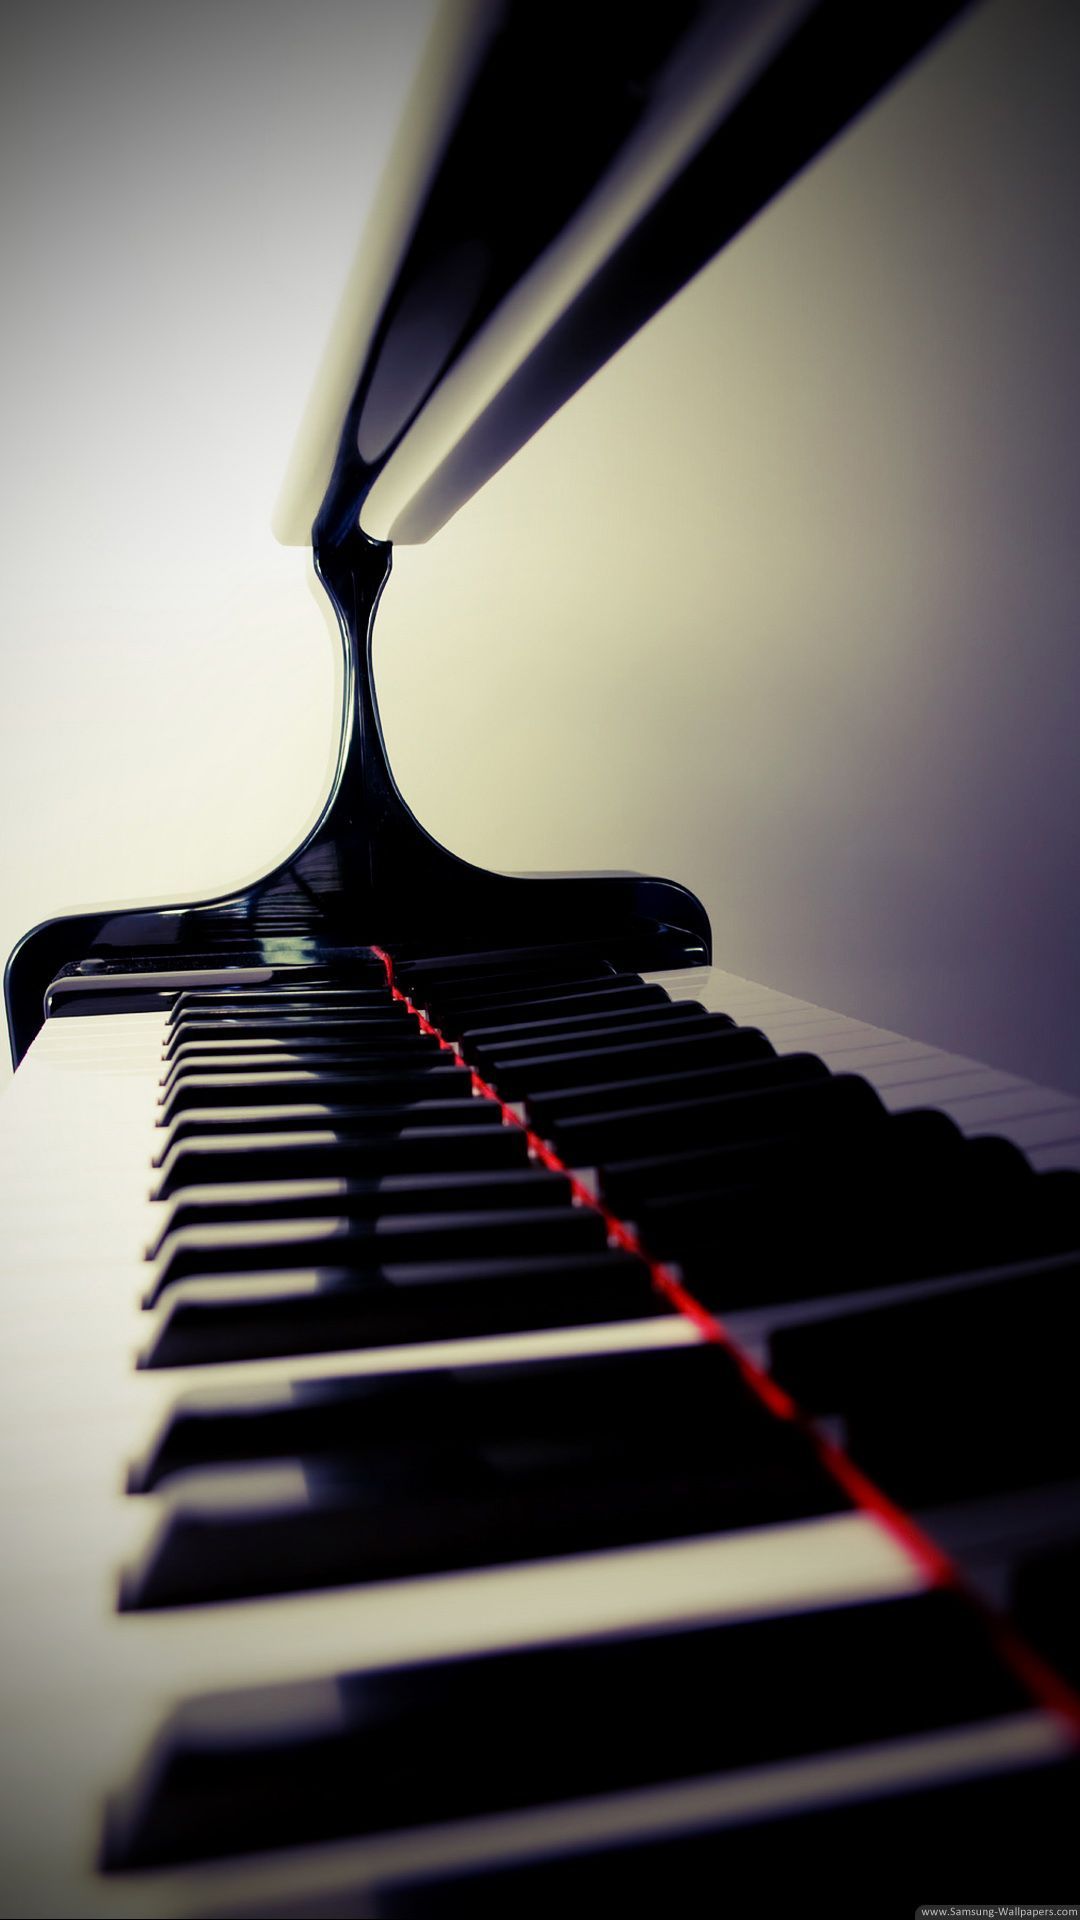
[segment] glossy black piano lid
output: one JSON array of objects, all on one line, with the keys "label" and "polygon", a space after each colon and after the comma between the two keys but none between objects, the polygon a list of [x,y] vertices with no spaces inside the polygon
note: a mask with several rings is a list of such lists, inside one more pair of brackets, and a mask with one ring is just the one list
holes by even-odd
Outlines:
[{"label": "glossy black piano lid", "polygon": [[[360,524],[370,535],[397,543],[426,540],[639,328],[745,225],[963,6],[966,0],[887,0],[869,9],[859,0],[691,0],[659,8],[635,0],[617,11],[509,0],[462,12],[460,34],[473,72],[453,112],[436,171],[389,288],[342,425],[336,466],[316,516],[315,541],[323,553]],[[394,456],[436,392],[442,412],[441,459]],[[469,353],[495,372],[482,408],[449,379]],[[603,212],[603,238],[586,244],[590,218]]]},{"label": "glossy black piano lid", "polygon": [[[711,958],[710,926],[702,903],[676,882],[630,874],[534,877],[489,874],[445,851],[415,820],[395,784],[383,743],[371,673],[371,624],[390,569],[391,543],[363,531],[371,489],[392,478],[396,453],[469,348],[483,355],[486,325],[522,282],[633,147],[647,174],[651,140],[678,131],[679,87],[707,55],[714,112],[701,139],[687,137],[658,194],[644,198],[528,353],[518,356],[480,414],[460,419],[433,470],[421,472],[389,532],[424,539],[755,213],[959,10],[960,0],[891,1],[870,9],[857,0],[786,0],[625,8],[595,16],[513,0],[474,14],[471,76],[447,122],[440,160],[413,220],[345,413],[336,465],[313,531],[316,567],[338,615],[346,663],[338,772],[321,818],[298,849],[255,885],[216,900],[67,916],[35,927],[10,956],[4,984],[15,1063],[38,1031],[53,982],[52,1013],[80,1005],[116,972],[189,974],[208,967],[361,966],[370,946],[434,952],[576,942],[630,968],[691,965]],[[116,1008],[160,1004],[156,986],[136,980]]]}]

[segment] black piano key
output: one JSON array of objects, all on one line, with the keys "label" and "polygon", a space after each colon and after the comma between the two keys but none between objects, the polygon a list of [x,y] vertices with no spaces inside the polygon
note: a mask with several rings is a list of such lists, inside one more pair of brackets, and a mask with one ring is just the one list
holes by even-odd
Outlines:
[{"label": "black piano key", "polygon": [[631,1479],[615,1467],[603,1474],[583,1458],[573,1482],[543,1472],[544,1449],[538,1443],[528,1449],[534,1470],[528,1479],[492,1467],[483,1450],[460,1459],[446,1448],[424,1459],[417,1447],[395,1449],[389,1459],[298,1463],[295,1467],[218,1469],[176,1477],[163,1499],[163,1520],[145,1554],[122,1580],[121,1609],[139,1611],[430,1575],[465,1568],[545,1558],[808,1517],[842,1505],[833,1484],[808,1454],[762,1476],[748,1466],[712,1477],[643,1468]]},{"label": "black piano key", "polygon": [[197,1698],[170,1713],[128,1791],[109,1810],[105,1863],[112,1869],[145,1867],[416,1826],[751,1767],[987,1718],[1024,1707],[1021,1691],[996,1658],[981,1624],[951,1595],[936,1593],[764,1620],[579,1642]]},{"label": "black piano key", "polygon": [[934,1505],[1080,1475],[1080,1423],[1075,1419],[1072,1344],[1063,1337],[1078,1299],[1080,1257],[907,1300],[897,1300],[775,1330],[770,1343],[770,1371],[809,1410],[842,1415],[852,1456],[896,1498],[912,1506]]},{"label": "black piano key", "polygon": [[1039,1346],[1047,1348],[1047,1365],[1051,1365],[1055,1329],[1064,1323],[1080,1288],[1080,1256],[1066,1257],[1006,1273],[981,1277],[979,1283],[936,1289],[913,1298],[893,1298],[782,1326],[772,1334],[770,1371],[811,1408],[837,1411],[867,1391],[876,1394],[886,1376],[895,1370],[900,1392],[915,1367],[954,1364],[966,1349],[972,1361]]},{"label": "black piano key", "polygon": [[390,1263],[439,1258],[494,1258],[600,1250],[607,1244],[604,1219],[590,1207],[551,1207],[421,1215],[385,1215],[375,1220],[330,1219],[180,1229],[164,1245],[155,1277],[146,1293],[146,1306],[153,1306],[169,1286],[181,1278],[339,1266],[363,1271]]},{"label": "black piano key", "polygon": [[284,1458],[275,1467],[216,1467],[176,1477],[165,1499],[161,1525],[122,1583],[122,1606],[140,1609],[409,1576],[776,1522],[841,1510],[849,1503],[796,1426],[772,1417],[744,1384],[730,1355],[706,1345],[658,1352],[484,1367],[338,1384],[355,1399],[356,1421],[351,1443],[329,1456]]},{"label": "black piano key", "polygon": [[407,1096],[392,1104],[339,1104],[332,1101],[273,1105],[186,1109],[166,1127],[161,1127],[164,1142],[152,1161],[160,1167],[177,1144],[191,1140],[221,1140],[236,1136],[321,1131],[331,1127],[343,1137],[359,1141],[393,1137],[414,1127],[501,1128],[504,1123],[500,1109],[493,1101],[475,1096],[469,1077],[461,1073],[439,1085],[440,1099]]},{"label": "black piano key", "polygon": [[467,1097],[472,1093],[469,1077],[449,1053],[436,1053],[412,1064],[389,1070],[379,1067],[318,1069],[310,1063],[306,1068],[254,1073],[240,1071],[217,1074],[186,1072],[161,1097],[161,1119],[165,1125],[186,1108],[249,1107],[258,1104],[277,1106],[306,1099],[347,1104],[387,1105],[413,1099]]},{"label": "black piano key", "polygon": [[550,1920],[551,1914],[615,1914],[641,1920],[665,1913],[693,1912],[704,1888],[749,1890],[751,1908],[765,1886],[772,1912],[780,1901],[798,1911],[806,1906],[807,1888],[826,1890],[819,1909],[845,1920],[863,1920],[871,1912],[901,1919],[921,1911],[928,1883],[940,1888],[976,1870],[981,1880],[1000,1879],[1019,1888],[1034,1870],[1044,1881],[1065,1887],[1076,1870],[1071,1838],[1080,1783],[1080,1763],[1070,1756],[1032,1765],[1021,1761],[997,1770],[959,1769],[955,1777],[887,1788],[820,1802],[755,1811],[753,1818],[687,1819],[681,1832],[545,1848],[523,1846],[511,1863],[423,1874],[406,1870],[340,1898],[334,1913],[361,1912],[384,1920]]},{"label": "black piano key", "polygon": [[529,1153],[524,1130],[510,1125],[406,1127],[384,1135],[370,1130],[347,1132],[336,1125],[319,1130],[237,1134],[227,1139],[193,1137],[174,1146],[165,1160],[155,1198],[167,1199],[184,1188],[222,1183],[401,1173],[473,1172],[505,1170],[525,1165]]},{"label": "black piano key", "polygon": [[781,1135],[721,1146],[612,1161],[601,1167],[601,1188],[609,1205],[657,1228],[692,1236],[700,1222],[710,1229],[715,1221],[715,1200],[727,1191],[757,1186],[779,1194],[787,1190],[812,1204],[815,1193],[846,1178],[854,1197],[869,1174],[894,1181],[922,1177],[956,1163],[964,1144],[958,1128],[946,1116],[928,1111],[891,1117],[882,1110],[867,1135],[860,1139],[823,1137],[792,1138]]},{"label": "black piano key", "polygon": [[652,1075],[627,1081],[608,1081],[573,1089],[556,1089],[529,1097],[524,1104],[530,1127],[543,1137],[556,1140],[561,1123],[567,1119],[702,1097],[831,1078],[825,1062],[810,1054],[775,1055],[764,1039],[759,1053],[739,1062],[677,1073]]},{"label": "black piano key", "polygon": [[594,1033],[607,1033],[616,1039],[624,1035],[630,1040],[639,1027],[653,1027],[659,1021],[701,1020],[708,1011],[695,1000],[673,1000],[666,1009],[655,1006],[623,1006],[599,1017],[594,1014],[569,1014],[565,1020],[508,1020],[493,1027],[468,1027],[457,1038],[457,1047],[468,1062],[477,1062],[483,1049],[513,1048],[529,1041],[540,1044],[540,1048],[564,1035],[571,1042]]},{"label": "black piano key", "polygon": [[328,1015],[304,1011],[270,1014],[227,1015],[215,1018],[199,1018],[187,1013],[172,1025],[165,1046],[165,1059],[172,1059],[183,1045],[193,1052],[198,1046],[211,1050],[247,1043],[353,1039],[360,1042],[415,1033],[417,1025],[403,1006],[391,1004],[390,1008]]},{"label": "black piano key", "polygon": [[706,1011],[687,1017],[678,1015],[671,1009],[652,1009],[650,1018],[638,1020],[630,1030],[618,1022],[600,1017],[577,1030],[560,1030],[549,1035],[530,1033],[523,1039],[503,1038],[498,1033],[491,1042],[472,1045],[466,1056],[488,1079],[496,1080],[505,1069],[522,1059],[558,1054],[568,1057],[578,1053],[623,1045],[630,1047],[672,1036],[687,1044],[694,1036],[709,1034],[716,1030],[718,1016]]},{"label": "black piano key", "polygon": [[610,982],[581,983],[553,988],[533,988],[521,993],[482,995],[449,1003],[434,1003],[428,1010],[431,1020],[447,1038],[455,1039],[468,1028],[544,1018],[549,1010],[552,1018],[569,1016],[578,1013],[591,1014],[598,1019],[603,1013],[651,1004],[660,1006],[667,997],[661,988],[659,999],[635,976],[617,977]]},{"label": "black piano key", "polygon": [[600,1023],[617,1033],[630,1032],[634,1027],[661,1019],[695,1019],[708,1012],[701,1003],[693,1001],[672,1002],[665,999],[659,1002],[651,1001],[646,1005],[607,1009],[600,1016],[594,1011],[545,1019],[499,1022],[464,1030],[456,1043],[466,1058],[470,1058],[473,1046],[494,1045],[497,1040],[513,1045],[532,1036],[546,1040],[565,1032],[571,1039],[578,1033],[589,1031]]},{"label": "black piano key", "polygon": [[[381,1383],[357,1380],[286,1383],[202,1391],[182,1397],[168,1417],[161,1435],[129,1475],[129,1490],[143,1492],[154,1491],[176,1473],[214,1464],[279,1460],[287,1456],[318,1457],[349,1449],[368,1402],[378,1411]],[[409,1406],[407,1394],[399,1399],[399,1412]]]},{"label": "black piano key", "polygon": [[250,1181],[185,1188],[167,1207],[161,1229],[149,1249],[149,1257],[155,1258],[171,1235],[188,1228],[205,1228],[220,1223],[251,1223],[336,1217],[357,1221],[371,1220],[394,1213],[455,1212],[570,1205],[572,1195],[567,1175],[528,1163],[520,1167],[466,1172],[375,1175],[369,1178],[321,1178]]},{"label": "black piano key", "polygon": [[[1004,1142],[962,1141],[952,1169],[927,1170],[912,1183],[887,1167],[843,1166],[833,1178],[757,1187],[743,1192],[708,1193],[643,1204],[636,1209],[641,1237],[656,1257],[679,1262],[688,1285],[706,1304],[724,1310],[918,1281],[1067,1251],[1077,1240],[1076,1214],[1055,1204],[1014,1150],[985,1157],[979,1149]],[[1014,1153],[1026,1178],[993,1177],[998,1170],[1011,1168]]]},{"label": "black piano key", "polygon": [[884,1119],[886,1113],[877,1095],[865,1080],[846,1075],[666,1103],[662,1105],[567,1118],[556,1129],[560,1154],[573,1166],[597,1165],[631,1155],[724,1145],[732,1142],[789,1137],[819,1129],[839,1139],[846,1130],[869,1128]]},{"label": "black piano key", "polygon": [[1080,1688],[1080,1648],[1077,1643],[1076,1623],[1080,1613],[1080,1539],[1073,1537],[1023,1556],[1013,1576],[1010,1610],[1026,1640],[1075,1688]]},{"label": "black piano key", "polygon": [[680,1038],[677,1024],[669,1036],[596,1047],[589,1051],[545,1053],[498,1064],[494,1081],[504,1100],[523,1099],[545,1090],[583,1086],[604,1081],[640,1077],[655,1072],[667,1072],[747,1058],[757,1044],[756,1030],[734,1028],[725,1015],[711,1015],[711,1027],[688,1038]]},{"label": "black piano key", "polygon": [[352,1067],[369,1071],[393,1069],[422,1063],[426,1058],[439,1056],[439,1041],[432,1035],[405,1029],[398,1038],[382,1035],[370,1044],[352,1039],[335,1042],[322,1038],[306,1042],[301,1036],[276,1043],[272,1041],[226,1043],[217,1049],[182,1044],[166,1064],[161,1083],[166,1089],[186,1074],[274,1073],[296,1069],[342,1071]]},{"label": "black piano key", "polygon": [[[150,1339],[138,1360],[139,1369],[157,1370],[354,1351],[649,1319],[671,1315],[671,1307],[654,1286],[646,1263],[620,1248],[592,1252],[493,1259],[434,1260],[389,1265],[364,1271],[326,1269],[177,1282],[165,1297]],[[246,1420],[232,1451],[191,1453],[203,1428],[189,1429],[182,1400],[173,1411],[165,1431],[172,1435],[178,1429],[191,1457],[173,1457],[171,1438],[163,1471],[133,1470],[132,1487],[148,1486],[164,1474],[209,1458],[255,1458],[266,1449],[250,1446],[251,1424]]]},{"label": "black piano key", "polygon": [[159,1322],[138,1364],[150,1369],[214,1364],[491,1335],[647,1318],[670,1310],[653,1287],[647,1266],[635,1256],[614,1249],[584,1254],[563,1253],[554,1258],[519,1257],[509,1260],[436,1261],[384,1267],[368,1272],[321,1271],[175,1283],[166,1296]]},{"label": "black piano key", "polygon": [[[814,1299],[823,1295],[843,1296],[877,1288],[916,1285],[945,1277],[980,1271],[1001,1259],[1001,1245],[975,1225],[966,1244],[958,1226],[945,1238],[923,1243],[909,1232],[879,1255],[873,1251],[874,1226],[880,1227],[881,1211],[867,1209],[851,1222],[851,1234],[814,1229],[811,1236],[761,1230],[757,1235],[746,1225],[728,1239],[718,1234],[712,1242],[678,1254],[649,1245],[654,1258],[677,1263],[687,1286],[703,1303],[721,1314]],[[1016,1240],[1036,1242],[1042,1235],[1017,1231]],[[1029,1248],[1031,1257],[1040,1257],[1038,1245]]]}]

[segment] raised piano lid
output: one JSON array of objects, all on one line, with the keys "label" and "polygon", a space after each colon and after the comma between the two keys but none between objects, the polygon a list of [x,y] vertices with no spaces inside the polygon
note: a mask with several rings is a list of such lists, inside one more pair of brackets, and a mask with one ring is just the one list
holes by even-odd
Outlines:
[{"label": "raised piano lid", "polygon": [[344,652],[342,739],[333,784],[321,816],[297,850],[252,886],[210,901],[69,916],[37,926],[12,953],[4,983],[15,1064],[40,1027],[50,986],[62,975],[89,993],[136,967],[178,978],[207,966],[285,966],[368,944],[455,949],[525,945],[571,937],[634,967],[682,967],[710,959],[709,922],[701,902],[676,882],[632,874],[527,876],[491,874],[451,855],[422,829],[399,792],[387,760],[371,676],[371,628],[396,541],[425,540],[661,305],[730,238],[961,8],[962,0],[893,0],[869,10],[852,0],[684,0],[679,6],[621,8],[617,32],[562,0],[539,11],[526,0],[452,0],[440,17],[365,251],[350,281],[278,512],[278,531],[291,541],[312,539],[316,568],[337,613]]},{"label": "raised piano lid", "polygon": [[559,1],[540,10],[516,0],[447,0],[439,14],[372,218],[337,315],[275,514],[275,531],[285,543],[325,547],[359,524],[372,539],[409,544],[426,541],[610,356],[766,203],[964,3],[952,0],[863,8],[840,0],[683,0],[664,8],[627,6],[613,19]]}]

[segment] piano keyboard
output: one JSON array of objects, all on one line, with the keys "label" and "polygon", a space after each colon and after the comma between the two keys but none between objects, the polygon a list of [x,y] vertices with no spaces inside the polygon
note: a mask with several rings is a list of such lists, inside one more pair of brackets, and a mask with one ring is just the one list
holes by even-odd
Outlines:
[{"label": "piano keyboard", "polygon": [[948,1114],[966,1134],[994,1131],[1019,1147],[1036,1170],[1080,1169],[1080,1099],[1068,1092],[1040,1087],[1026,1079],[862,1021],[840,1016],[812,1003],[751,982],[717,968],[645,976],[662,984],[673,999],[690,999],[731,1012],[739,1021],[763,1026],[781,1055],[812,1048],[834,1072],[854,1072],[866,1078],[893,1113],[930,1105]]},{"label": "piano keyboard", "polygon": [[170,1011],[47,1020],[0,1107],[4,1173],[3,1397],[3,1912],[15,1914],[474,1914],[688,1907],[701,1874],[768,1875],[774,1889],[828,1873],[827,1895],[858,1905],[841,1863],[864,1840],[893,1854],[898,1913],[959,1883],[973,1856],[1005,1871],[1062,1852],[1080,1721],[1072,1694],[1080,1473],[1054,1320],[1075,1281],[1080,1102],[713,970],[637,975],[514,957],[476,969],[399,961],[394,995],[376,979],[182,992]]}]

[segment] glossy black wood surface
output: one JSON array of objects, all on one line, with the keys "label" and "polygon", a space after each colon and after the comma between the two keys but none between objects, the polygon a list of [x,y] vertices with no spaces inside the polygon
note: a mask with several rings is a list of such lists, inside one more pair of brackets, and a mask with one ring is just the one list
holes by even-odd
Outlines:
[{"label": "glossy black wood surface", "polygon": [[455,857],[423,830],[400,795],[387,760],[371,675],[371,625],[391,564],[390,549],[357,532],[317,558],[318,571],[338,615],[344,652],[344,710],[341,745],[334,785],[321,818],[295,853],[251,887],[206,903],[73,916],[47,921],[26,936],[8,962],[5,984],[13,1057],[17,1065],[42,1023],[49,986],[61,975],[66,1004],[74,1010],[73,990],[84,984],[88,997],[77,1010],[107,1009],[99,989],[132,971],[147,978],[133,983],[123,1010],[153,1005],[154,977],[232,967],[296,968],[335,965],[369,947],[446,952],[572,942],[601,945],[608,956],[632,966],[690,965],[708,960],[711,934],[705,909],[688,890],[672,882],[630,874],[524,877],[491,873]]},{"label": "glossy black wood surface", "polygon": [[[317,538],[335,540],[358,520],[369,534],[399,542],[425,541],[586,381],[860,112],[971,0],[692,0],[659,8],[637,0],[616,10],[510,0],[479,10],[484,28],[472,78],[441,151],[436,175],[419,207],[341,422],[337,461],[315,522]],[[475,361],[498,370],[481,402],[474,370],[458,375]],[[429,434],[429,402],[437,400],[438,426]]]},{"label": "glossy black wood surface", "polygon": [[[776,0],[774,5],[687,0],[667,10],[634,5],[601,15],[492,0],[479,59],[448,128],[438,166],[403,244],[355,390],[345,398],[336,464],[312,533],[316,568],[338,615],[345,655],[345,697],[338,771],[322,817],[297,850],[254,885],[211,901],[65,916],[35,927],[12,953],[4,979],[12,1052],[17,1065],[43,1021],[51,984],[61,979],[66,1008],[88,1010],[100,982],[132,978],[127,1000],[111,992],[112,1007],[155,1005],[153,978],[218,967],[321,967],[375,945],[404,952],[518,947],[569,941],[598,945],[614,963],[640,968],[698,964],[711,958],[708,917],[701,903],[675,882],[629,874],[526,877],[487,873],[447,852],[416,822],[395,785],[382,740],[371,673],[371,624],[390,569],[391,547],[362,531],[366,502],[418,418],[468,349],[482,349],[486,324],[604,182],[698,42],[713,49],[717,98],[727,102],[712,132],[689,151],[664,190],[621,234],[566,308],[413,495],[418,522],[439,524],[735,233],[961,8],[964,0],[907,0],[868,8],[862,0]],[[727,68],[766,18],[779,24],[748,85],[731,92]]]}]

